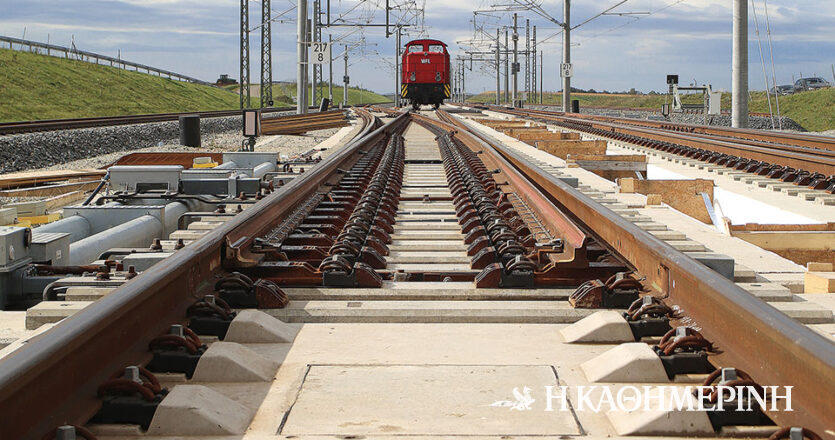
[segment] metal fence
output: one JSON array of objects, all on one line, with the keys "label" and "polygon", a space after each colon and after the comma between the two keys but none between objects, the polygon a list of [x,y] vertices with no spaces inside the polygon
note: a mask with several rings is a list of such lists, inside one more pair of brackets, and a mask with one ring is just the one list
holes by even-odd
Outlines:
[{"label": "metal fence", "polygon": [[155,74],[160,77],[166,77],[170,79],[206,85],[215,85],[210,83],[188,76],[165,70],[104,55],[61,46],[4,36],[0,36],[0,48],[4,48],[7,43],[9,49],[29,52],[44,53],[47,55],[79,60],[97,64],[101,64],[108,65],[125,70],[132,70],[149,74]]}]

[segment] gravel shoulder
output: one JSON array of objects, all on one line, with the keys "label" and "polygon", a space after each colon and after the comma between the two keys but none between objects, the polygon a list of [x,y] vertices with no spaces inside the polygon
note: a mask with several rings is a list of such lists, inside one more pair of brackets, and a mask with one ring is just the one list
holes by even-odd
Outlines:
[{"label": "gravel shoulder", "polygon": [[[228,152],[240,149],[243,138],[238,130],[228,132],[208,135],[203,137],[201,148],[181,146],[178,141],[170,141],[161,145],[144,148],[118,151],[93,157],[75,160],[38,169],[51,170],[82,169],[87,168],[100,168],[111,164],[126,154],[137,152],[158,152],[162,153],[181,152]],[[325,129],[313,131],[299,136],[282,135],[262,137],[256,147],[255,151],[274,152],[291,156],[305,152],[335,134],[340,129]]]},{"label": "gravel shoulder", "polygon": [[[94,128],[4,136],[0,137],[0,174],[22,171],[91,168],[99,168],[112,163],[125,154],[136,152],[193,152],[198,151],[213,152],[236,151],[240,149],[243,138],[240,129],[241,120],[239,116],[201,120],[202,147],[196,149],[179,145],[179,125],[177,121]],[[256,146],[256,151],[271,151],[292,156],[306,151],[336,133],[338,129],[316,130],[300,136],[263,136]]]}]

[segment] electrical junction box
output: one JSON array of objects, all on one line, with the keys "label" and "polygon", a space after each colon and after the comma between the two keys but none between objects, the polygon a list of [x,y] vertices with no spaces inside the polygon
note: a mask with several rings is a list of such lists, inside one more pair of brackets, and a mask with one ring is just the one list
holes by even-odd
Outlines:
[{"label": "electrical junction box", "polygon": [[714,92],[710,91],[709,94],[709,104],[708,115],[721,115],[721,104],[722,92]]},{"label": "electrical junction box", "polygon": [[4,272],[13,270],[32,260],[29,257],[31,234],[31,229],[21,227],[5,226],[0,228],[0,272]]},{"label": "electrical junction box", "polygon": [[162,189],[171,192],[176,192],[179,187],[180,175],[184,168],[179,165],[159,165],[137,166],[117,166],[119,165],[108,168],[110,184],[110,189],[118,191],[137,192]]},{"label": "electrical junction box", "polygon": [[69,260],[70,234],[66,233],[42,233],[34,232],[32,235],[32,242],[30,254],[34,262],[53,265],[66,265]]}]

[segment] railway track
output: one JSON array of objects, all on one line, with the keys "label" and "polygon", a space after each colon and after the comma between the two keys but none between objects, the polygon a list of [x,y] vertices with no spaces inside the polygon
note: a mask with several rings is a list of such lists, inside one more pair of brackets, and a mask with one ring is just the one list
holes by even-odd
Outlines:
[{"label": "railway track", "polygon": [[[0,135],[18,134],[36,132],[110,126],[172,121],[177,121],[180,116],[191,115],[198,115],[202,118],[207,118],[237,116],[241,114],[240,110],[224,110],[221,111],[169,113],[104,117],[79,118],[48,120],[41,120],[14,122],[6,122],[0,123]],[[288,111],[294,110],[294,107],[264,109],[265,113]]]},{"label": "railway track", "polygon": [[835,192],[835,139],[827,137],[688,125],[572,114],[568,115],[558,112],[524,109],[511,109],[489,106],[491,110],[530,118],[615,141],[620,141],[700,160],[710,164],[732,168],[814,189]]},{"label": "railway track", "polygon": [[[593,121],[613,122],[685,133],[713,135],[718,138],[731,139],[741,139],[753,141],[759,141],[780,146],[797,146],[830,151],[835,149],[835,139],[831,137],[809,134],[750,129],[680,123],[665,121],[648,120],[580,114],[570,114],[571,117]],[[532,110],[546,114],[563,113],[546,110]],[[751,145],[759,145],[755,143]]]},{"label": "railway track", "polygon": [[[7,438],[44,438],[63,425],[85,426],[101,438],[241,436],[387,435],[550,435],[768,436],[782,427],[802,427],[830,439],[835,387],[835,350],[831,341],[796,322],[566,183],[543,165],[447,113],[413,114],[380,109],[389,115],[386,123],[360,110],[364,128],[358,137],[297,177],[236,214],[217,222],[210,230],[0,361],[0,432]],[[607,416],[578,413],[560,418],[525,419],[505,425],[485,422],[490,401],[472,408],[438,401],[439,395],[420,396],[421,386],[440,392],[463,391],[461,386],[495,386],[496,374],[519,363],[526,367],[510,370],[508,387],[515,374],[559,373],[562,383],[629,385],[707,383],[738,377],[745,384],[792,386],[794,413],[773,408],[749,418],[699,412],[691,418],[686,411],[665,416],[681,426],[635,423],[653,418],[629,413]],[[311,323],[273,347],[272,340],[230,331],[237,320],[252,316],[255,307],[287,323]],[[235,348],[242,361],[252,359],[249,379],[230,379],[238,364],[212,376],[200,362],[216,362],[225,344],[261,342],[257,353]],[[564,326],[594,314],[603,308],[626,333],[576,337],[577,327]],[[224,392],[230,392],[207,425],[178,409],[176,401],[200,409],[204,397]],[[128,422],[115,416],[102,421],[102,412],[120,398],[142,407],[151,415]],[[400,387],[416,393],[431,409],[382,393]],[[214,382],[259,382],[251,388],[196,388]],[[621,365],[601,376],[602,371],[638,351],[643,363]],[[144,426],[147,433],[114,425],[122,423]],[[485,399],[511,391],[490,388]],[[255,401],[234,397],[243,393],[263,397]],[[663,375],[650,380],[644,373],[651,370]],[[237,303],[234,314],[222,301]]]}]

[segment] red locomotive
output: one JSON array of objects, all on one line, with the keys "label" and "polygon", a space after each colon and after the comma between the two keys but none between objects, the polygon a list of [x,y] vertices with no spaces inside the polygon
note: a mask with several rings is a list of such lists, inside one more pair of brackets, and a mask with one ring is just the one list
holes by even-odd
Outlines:
[{"label": "red locomotive", "polygon": [[416,111],[421,105],[433,105],[437,110],[445,99],[450,98],[450,59],[446,44],[438,40],[423,39],[412,41],[406,44],[402,59],[401,97],[409,100]]}]

